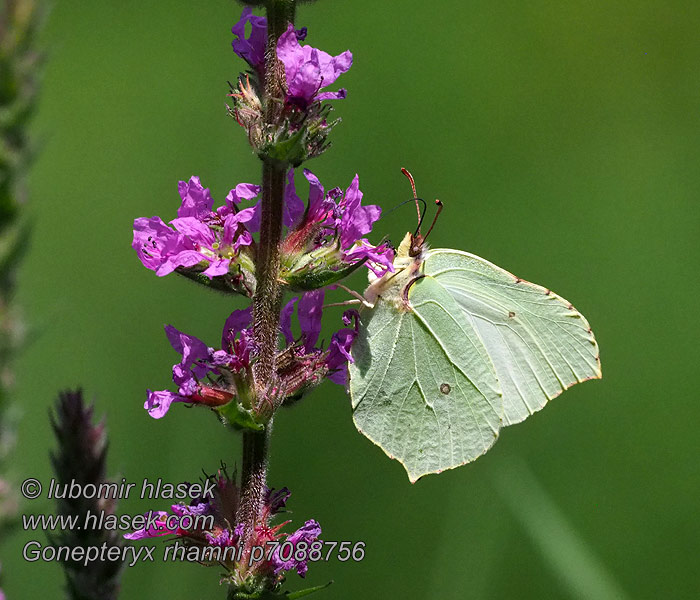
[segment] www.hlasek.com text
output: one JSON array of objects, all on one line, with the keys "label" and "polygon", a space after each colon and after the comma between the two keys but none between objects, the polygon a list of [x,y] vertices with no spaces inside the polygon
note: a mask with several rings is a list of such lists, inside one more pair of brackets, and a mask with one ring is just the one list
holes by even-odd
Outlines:
[{"label": "www.hlasek.com text", "polygon": [[215,525],[214,515],[182,515],[170,514],[163,522],[163,515],[157,511],[151,511],[142,515],[115,515],[105,511],[94,512],[88,511],[82,515],[22,514],[22,524],[24,530],[41,530],[45,531],[66,530],[96,530],[119,531],[133,531],[143,529],[150,531],[158,530],[164,527],[169,531],[181,530],[185,531],[202,530],[212,530]]}]

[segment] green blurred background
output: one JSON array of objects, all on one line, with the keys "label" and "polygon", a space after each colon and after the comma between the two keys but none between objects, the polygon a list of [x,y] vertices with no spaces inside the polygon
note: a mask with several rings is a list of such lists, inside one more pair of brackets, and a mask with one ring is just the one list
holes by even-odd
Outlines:
[{"label": "green blurred background", "polygon": [[[306,580],[313,585],[336,580],[324,598],[694,598],[700,596],[698,496],[698,276],[700,109],[700,3],[684,1],[351,1],[322,0],[300,7],[297,23],[309,26],[308,43],[334,53],[351,48],[355,65],[340,81],[350,95],[335,105],[344,122],[333,132],[333,150],[309,164],[327,186],[346,185],[357,171],[366,201],[389,208],[410,196],[400,166],[411,168],[422,196],[442,199],[447,205],[431,244],[468,250],[570,299],[588,317],[600,342],[604,379],[575,387],[523,424],[504,431],[496,447],[476,463],[410,485],[402,468],[355,431],[344,390],[328,383],[276,420],[269,483],[291,488],[294,523],[313,517],[324,526],[324,539],[366,541],[364,561],[315,565]],[[107,419],[111,436],[110,471],[131,481],[160,477],[175,483],[239,460],[239,439],[220,428],[206,411],[174,410],[159,422],[149,418],[142,407],[146,388],[167,388],[175,356],[162,331],[166,322],[215,344],[225,317],[243,302],[212,294],[174,276],[161,279],[142,267],[130,246],[132,220],[139,216],[175,217],[178,180],[198,174],[220,204],[235,183],[259,180],[259,166],[238,126],[223,112],[227,84],[244,66],[230,51],[230,29],[241,11],[235,2],[56,0],[45,35],[48,60],[35,133],[42,147],[31,176],[31,213],[36,224],[21,278],[20,294],[31,336],[18,362],[16,396],[24,412],[13,476],[50,480],[48,407],[59,389],[82,385]],[[223,599],[217,570],[195,565],[147,563],[125,571],[122,598]],[[24,543],[43,534],[19,531],[2,547],[7,598],[61,597],[62,575],[58,564],[26,563],[19,557]],[[409,207],[393,213],[375,232],[398,240],[415,222]],[[129,499],[120,511],[137,514],[168,503]],[[23,505],[27,512],[53,511],[49,501],[42,499]],[[306,583],[292,574],[291,589]]]}]

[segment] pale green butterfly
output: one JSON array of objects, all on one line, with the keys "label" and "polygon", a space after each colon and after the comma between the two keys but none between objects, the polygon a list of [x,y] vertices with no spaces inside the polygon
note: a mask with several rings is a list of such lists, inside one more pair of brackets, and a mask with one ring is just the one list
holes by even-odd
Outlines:
[{"label": "pale green butterfly", "polygon": [[[471,462],[488,451],[497,439],[501,427],[521,422],[573,384],[602,377],[597,343],[586,319],[570,303],[549,290],[523,280],[479,257],[453,248],[428,250],[419,227],[415,235],[408,232],[398,249],[393,263],[395,271],[376,278],[370,273],[370,284],[364,295],[358,335],[350,351],[354,362],[349,363],[349,387],[355,424],[358,430],[404,466],[412,483],[425,474],[436,473]],[[405,171],[416,198],[414,179]]]}]

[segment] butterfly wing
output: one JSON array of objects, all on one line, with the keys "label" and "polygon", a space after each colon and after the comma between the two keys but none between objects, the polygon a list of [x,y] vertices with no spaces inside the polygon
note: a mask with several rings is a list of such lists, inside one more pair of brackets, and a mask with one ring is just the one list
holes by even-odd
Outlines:
[{"label": "butterfly wing", "polygon": [[602,376],[597,343],[586,319],[567,301],[547,289],[523,280],[479,257],[462,251],[447,249],[437,249],[429,252],[423,266],[425,275],[432,277],[449,292],[470,324],[478,333],[495,368],[503,394],[503,425],[519,423],[574,384]]},{"label": "butterfly wing", "polygon": [[408,292],[412,311],[401,311],[380,298],[374,308],[363,313],[359,334],[352,347],[353,362],[349,366],[353,419],[359,431],[404,465],[412,483],[425,474],[440,472],[472,461],[487,451],[497,439],[502,413],[502,399],[495,370],[475,329],[449,292],[431,277],[424,277],[411,285]]}]

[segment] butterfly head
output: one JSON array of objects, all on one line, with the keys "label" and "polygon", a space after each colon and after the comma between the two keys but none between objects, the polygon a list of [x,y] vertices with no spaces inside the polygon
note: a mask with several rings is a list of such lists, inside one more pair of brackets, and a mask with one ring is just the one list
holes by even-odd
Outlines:
[{"label": "butterfly head", "polygon": [[425,208],[421,214],[419,202],[426,203],[417,196],[414,180],[410,172],[402,167],[402,172],[410,180],[418,216],[418,224],[414,233],[407,232],[397,250],[393,262],[394,272],[378,277],[369,274],[370,284],[365,293],[365,297],[372,303],[380,296],[392,302],[399,308],[403,310],[410,310],[407,301],[405,292],[416,279],[421,277],[420,272],[428,248],[426,241],[435,224],[443,206],[440,200],[435,201],[438,208],[432,223],[427,233],[422,235],[421,226],[425,212]]}]

